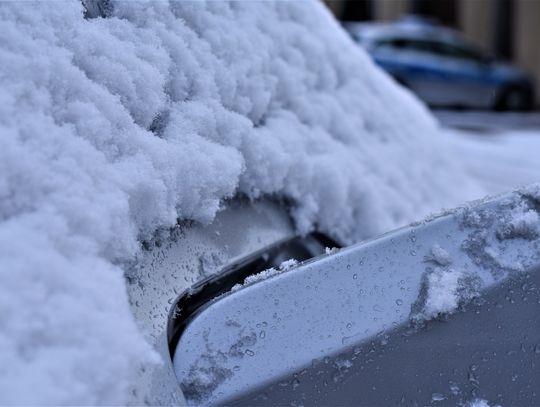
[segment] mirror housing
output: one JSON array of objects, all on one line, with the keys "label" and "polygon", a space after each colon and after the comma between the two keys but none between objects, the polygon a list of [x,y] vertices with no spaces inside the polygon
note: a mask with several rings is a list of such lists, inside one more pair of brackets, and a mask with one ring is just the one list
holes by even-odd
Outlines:
[{"label": "mirror housing", "polygon": [[511,276],[535,269],[540,265],[540,232],[539,225],[540,193],[532,188],[492,199],[477,202],[370,240],[307,261],[285,272],[259,276],[243,286],[210,301],[193,316],[179,339],[174,357],[174,369],[188,403],[225,404],[311,365],[313,361],[325,358],[366,342],[389,329],[405,324],[419,323],[458,311],[458,307]]}]

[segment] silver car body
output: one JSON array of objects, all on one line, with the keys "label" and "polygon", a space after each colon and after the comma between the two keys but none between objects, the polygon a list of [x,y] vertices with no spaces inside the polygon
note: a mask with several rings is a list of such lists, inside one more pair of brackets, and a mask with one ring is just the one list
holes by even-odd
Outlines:
[{"label": "silver car body", "polygon": [[[240,404],[265,404],[266,390],[257,395],[257,390],[273,384],[280,397],[301,403],[309,391],[319,401],[321,392],[314,388],[297,394],[299,375],[316,360],[320,361],[353,347],[361,348],[390,329],[406,324],[421,305],[427,275],[435,269],[464,270],[473,281],[482,282],[477,288],[482,292],[500,284],[509,276],[527,273],[537,275],[540,262],[540,237],[537,230],[512,226],[515,213],[538,213],[540,203],[536,197],[525,191],[478,203],[341,250],[331,251],[300,264],[285,272],[256,278],[238,289],[225,291],[207,301],[191,315],[178,306],[178,299],[189,297],[194,284],[201,280],[211,282],[226,267],[243,262],[243,258],[257,251],[264,254],[267,249],[296,235],[284,207],[271,202],[247,203],[232,202],[210,226],[186,224],[174,230],[171,235],[149,244],[143,259],[128,273],[129,289],[134,315],[163,360],[163,364],[139,371],[140,381],[133,389],[133,404],[228,404],[245,398]],[[496,398],[500,386],[508,386],[507,401],[523,403],[540,401],[531,385],[540,373],[535,364],[524,364],[513,356],[496,348],[503,360],[494,353],[490,357],[495,366],[522,366],[533,369],[515,385],[512,373],[501,377],[504,383],[489,387],[489,371],[485,372],[483,387],[478,381],[462,384],[473,386],[476,392]],[[523,322],[517,319],[510,336],[501,341],[504,349],[522,346],[528,357],[535,357],[540,330],[536,319],[525,323],[532,334],[525,339],[513,335],[513,330],[523,327]],[[390,399],[387,391],[380,388],[378,392],[341,394],[350,404],[365,401],[396,405],[400,400]],[[464,348],[454,342],[449,344],[476,353],[460,359],[468,366],[477,353],[489,350],[487,339],[472,332],[465,332],[463,339],[473,341],[474,346]],[[429,404],[432,395],[445,392],[429,382],[416,381],[423,394],[408,394],[411,403]],[[338,378],[355,366],[354,355],[351,360],[336,361]],[[171,345],[171,327],[180,322],[186,325]],[[454,403],[467,401],[465,393],[443,395]],[[444,248],[449,257],[433,254],[435,245]],[[382,383],[392,380],[392,371],[386,370]],[[366,361],[378,355],[367,349]],[[336,399],[326,398],[318,404],[334,403]],[[407,342],[414,341],[416,333],[408,334]],[[437,352],[437,344],[427,338],[428,343]],[[321,369],[316,366],[313,380]],[[303,383],[311,383],[304,376]]]}]

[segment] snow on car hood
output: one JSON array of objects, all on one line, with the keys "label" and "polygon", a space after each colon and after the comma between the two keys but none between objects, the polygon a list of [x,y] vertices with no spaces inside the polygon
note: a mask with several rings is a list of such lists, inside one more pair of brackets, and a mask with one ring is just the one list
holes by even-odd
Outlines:
[{"label": "snow on car hood", "polygon": [[160,228],[174,225],[178,218],[210,223],[224,199],[240,193],[255,198],[268,195],[285,197],[293,203],[292,214],[301,233],[315,226],[349,243],[400,225],[481,194],[461,173],[456,157],[445,157],[436,122],[408,91],[403,90],[371,63],[368,57],[352,43],[319,2],[151,2],[111,2],[108,18],[85,19],[83,5],[79,1],[6,3],[0,4],[0,255],[2,266],[0,341],[0,403],[123,404],[136,365],[156,362],[156,357],[137,328],[129,309],[121,265],[136,258],[141,240]]}]

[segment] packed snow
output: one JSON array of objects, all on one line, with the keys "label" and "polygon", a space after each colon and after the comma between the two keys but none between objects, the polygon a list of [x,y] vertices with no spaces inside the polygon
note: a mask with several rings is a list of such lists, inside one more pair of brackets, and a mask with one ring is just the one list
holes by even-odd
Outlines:
[{"label": "packed snow", "polygon": [[82,2],[3,2],[0,6],[0,132],[3,144],[0,154],[0,257],[2,264],[0,343],[0,404],[124,404],[134,372],[139,365],[159,362],[130,314],[123,276],[123,264],[136,261],[142,240],[184,218],[209,224],[226,199],[236,195],[285,197],[292,203],[291,212],[300,233],[316,227],[346,242],[353,242],[422,217],[444,206],[450,207],[485,193],[460,167],[459,155],[447,156],[447,143],[434,119],[409,92],[398,87],[353,44],[320,3],[312,2],[110,2],[106,18],[85,19]]},{"label": "packed snow", "polygon": [[446,314],[454,312],[458,307],[460,298],[459,293],[460,283],[464,276],[461,271],[449,269],[438,268],[427,274],[426,278],[427,290],[425,301],[420,315],[422,319],[429,320],[441,314]]},{"label": "packed snow", "polygon": [[413,306],[411,310],[411,320],[415,323],[422,323],[425,321],[451,314],[457,311],[460,306],[465,304],[478,295],[481,283],[479,279],[461,270],[451,267],[453,261],[449,253],[440,244],[434,243],[428,255],[423,258],[428,265],[425,270],[422,283],[417,301]]},{"label": "packed snow", "polygon": [[452,263],[452,259],[449,253],[443,248],[438,244],[434,244],[431,249],[431,255],[429,259],[433,261],[437,264],[441,266],[447,266],[451,264]]}]

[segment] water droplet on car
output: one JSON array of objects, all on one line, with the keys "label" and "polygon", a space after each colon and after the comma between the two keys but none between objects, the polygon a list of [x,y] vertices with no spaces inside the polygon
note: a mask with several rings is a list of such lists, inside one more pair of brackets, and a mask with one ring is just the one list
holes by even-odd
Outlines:
[{"label": "water droplet on car", "polygon": [[453,395],[458,395],[460,393],[460,389],[458,385],[454,383],[451,383],[450,386],[450,390]]},{"label": "water droplet on car", "polygon": [[433,402],[437,402],[445,400],[446,398],[443,394],[439,393],[433,393],[432,396],[432,400]]},{"label": "water droplet on car", "polygon": [[399,299],[398,299],[395,301],[398,306],[401,306],[403,304],[403,300]]},{"label": "water droplet on car", "polygon": [[246,354],[249,356],[254,356],[254,354],[255,354],[252,350],[248,349],[245,351],[245,355]]},{"label": "water droplet on car", "polygon": [[353,274],[353,279],[357,279],[358,277],[358,275],[357,274]]}]

